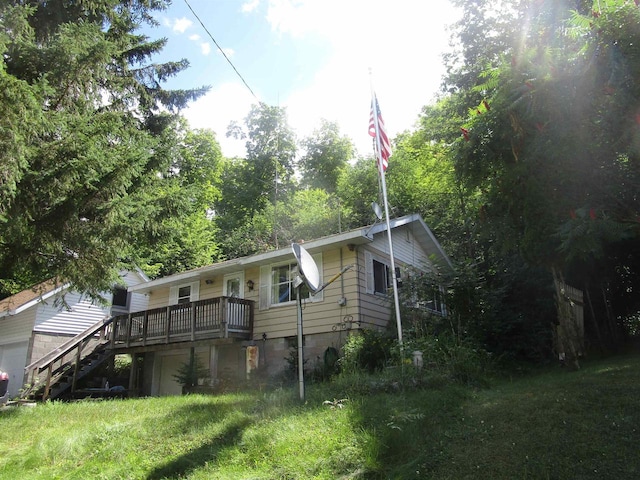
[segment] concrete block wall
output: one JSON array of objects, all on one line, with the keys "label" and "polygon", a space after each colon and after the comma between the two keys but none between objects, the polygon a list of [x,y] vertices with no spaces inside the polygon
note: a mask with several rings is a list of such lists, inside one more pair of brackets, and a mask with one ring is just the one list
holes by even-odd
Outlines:
[{"label": "concrete block wall", "polygon": [[[65,334],[53,333],[33,332],[30,343],[30,347],[27,361],[27,365],[32,363],[46,355],[74,337],[73,335]],[[83,356],[92,351],[99,342],[97,337],[90,340],[83,348]],[[74,362],[78,351],[74,349],[67,354],[62,361],[66,362]],[[47,373],[48,372],[44,371],[37,376],[40,382],[45,381]],[[24,378],[24,383],[31,383],[31,376]],[[55,363],[54,368],[58,366],[58,362]]]},{"label": "concrete block wall", "polygon": [[[291,350],[297,345],[297,337],[288,337],[286,338],[267,339],[263,341],[257,341],[256,344],[260,346],[260,366],[266,368],[267,375],[272,376],[279,375],[288,367],[287,358],[289,358]],[[324,353],[328,347],[332,347],[341,352],[342,345],[344,344],[348,335],[346,331],[339,331],[317,334],[305,335],[304,355],[306,360],[306,368],[313,368],[319,363],[321,364],[324,360]]]}]

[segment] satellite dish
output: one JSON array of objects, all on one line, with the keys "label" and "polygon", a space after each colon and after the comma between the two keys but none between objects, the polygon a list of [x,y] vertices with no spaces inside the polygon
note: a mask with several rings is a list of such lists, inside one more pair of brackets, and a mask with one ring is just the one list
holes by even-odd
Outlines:
[{"label": "satellite dish", "polygon": [[293,242],[292,246],[293,252],[298,264],[300,274],[311,291],[312,292],[316,292],[320,287],[320,275],[316,263],[308,252],[301,246]]},{"label": "satellite dish", "polygon": [[372,202],[371,206],[374,212],[378,219],[379,220],[383,219],[382,218],[382,212],[381,208],[378,203],[374,202]]}]

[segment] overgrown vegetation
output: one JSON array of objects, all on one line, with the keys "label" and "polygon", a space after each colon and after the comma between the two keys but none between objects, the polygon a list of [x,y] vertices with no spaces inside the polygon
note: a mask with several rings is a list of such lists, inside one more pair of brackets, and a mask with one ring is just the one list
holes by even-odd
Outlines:
[{"label": "overgrown vegetation", "polygon": [[409,366],[373,374],[342,374],[330,382],[310,385],[305,404],[301,405],[293,388],[209,396],[195,395],[175,397],[40,404],[33,408],[0,408],[0,477],[32,479],[157,479],[168,478],[213,479],[249,478],[359,479],[441,479],[486,478],[496,479],[555,478],[607,479],[636,478],[640,472],[637,446],[640,441],[640,413],[637,408],[640,386],[637,381],[640,358],[638,354],[584,363],[582,370],[570,372],[559,367],[509,381],[495,382],[483,389],[448,380],[436,380],[437,372],[426,368],[422,378],[431,380],[417,385],[410,379],[418,373]]},{"label": "overgrown vegetation", "polygon": [[189,387],[198,386],[200,379],[207,379],[210,375],[209,369],[204,366],[202,360],[191,351],[190,360],[178,366],[177,373],[172,376],[178,383],[184,387]]}]

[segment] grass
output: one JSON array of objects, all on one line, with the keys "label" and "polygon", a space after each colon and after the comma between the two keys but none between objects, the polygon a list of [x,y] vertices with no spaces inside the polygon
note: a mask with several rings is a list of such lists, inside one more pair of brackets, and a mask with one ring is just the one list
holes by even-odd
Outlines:
[{"label": "grass", "polygon": [[64,403],[54,402],[31,408],[0,408],[0,478],[5,479],[280,479],[629,479],[640,478],[640,355],[587,362],[579,372],[556,368],[510,381],[503,380],[481,389],[433,380],[429,388],[406,389],[395,379],[367,376],[344,377],[330,384],[308,385],[306,404],[298,403],[296,389],[233,394]]}]

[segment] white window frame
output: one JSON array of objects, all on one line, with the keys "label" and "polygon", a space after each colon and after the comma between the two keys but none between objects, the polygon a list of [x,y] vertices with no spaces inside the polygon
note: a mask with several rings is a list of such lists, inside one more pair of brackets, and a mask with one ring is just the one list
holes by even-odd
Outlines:
[{"label": "white window frame", "polygon": [[[366,250],[365,253],[366,288],[366,293],[374,295],[389,296],[389,289],[393,288],[393,278],[391,270],[390,260],[387,259]],[[376,291],[375,272],[374,261],[381,264],[385,267],[385,274],[386,292]]]},{"label": "white window frame", "polygon": [[[186,283],[173,286],[170,287],[169,300],[169,305],[175,305],[179,303],[185,303],[194,302],[199,300],[199,288],[200,284],[199,280],[194,282]],[[181,299],[188,298],[185,296],[181,298],[179,296],[180,289],[187,288],[185,287],[189,287],[189,292],[188,301],[179,302]]]},{"label": "white window frame", "polygon": [[409,303],[411,307],[429,312],[433,314],[445,317],[447,316],[447,307],[445,302],[446,294],[445,287],[441,285],[432,284],[434,289],[434,299],[426,301],[424,300],[418,301],[416,292],[412,292],[411,299]]},{"label": "white window frame", "polygon": [[[424,304],[423,308],[435,314],[440,315],[444,317],[447,316],[447,311],[446,304],[444,301],[445,296],[444,287],[440,285],[437,285],[437,291],[435,292],[435,296],[433,300],[419,303]],[[434,306],[433,308],[428,305],[433,304]]]},{"label": "white window frame", "polygon": [[[270,309],[268,308],[296,305],[297,299],[281,302],[272,302],[272,294],[274,285],[273,280],[273,270],[276,268],[289,265],[290,282],[292,283],[294,278],[292,274],[297,266],[295,261],[281,262],[260,266],[259,310]],[[320,284],[322,284],[322,253],[311,255],[318,267],[320,275]],[[323,300],[323,291],[313,295],[309,295],[309,297],[303,298],[303,301],[315,303]]]}]

